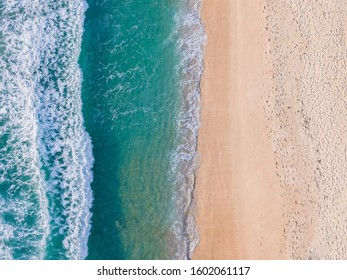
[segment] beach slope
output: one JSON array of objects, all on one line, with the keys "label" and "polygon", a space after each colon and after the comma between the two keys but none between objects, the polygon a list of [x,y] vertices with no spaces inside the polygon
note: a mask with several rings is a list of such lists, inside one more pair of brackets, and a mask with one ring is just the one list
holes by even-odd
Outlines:
[{"label": "beach slope", "polygon": [[193,254],[192,259],[276,259],[286,257],[281,253],[283,249],[282,233],[284,226],[282,193],[276,172],[276,162],[266,124],[266,115],[264,111],[266,92],[264,82],[264,56],[265,24],[263,20],[262,1],[244,0],[203,0],[202,16],[208,39],[205,52],[205,66],[202,82],[202,104],[201,127],[199,135],[198,151],[200,155],[200,166],[197,173],[196,191],[197,223],[200,234],[200,242]]}]

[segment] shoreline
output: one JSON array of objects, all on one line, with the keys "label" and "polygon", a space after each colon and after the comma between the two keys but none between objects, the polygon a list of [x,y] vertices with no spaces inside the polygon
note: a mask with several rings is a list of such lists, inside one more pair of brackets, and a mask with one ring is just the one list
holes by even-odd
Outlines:
[{"label": "shoreline", "polygon": [[202,6],[202,19],[207,35],[207,44],[205,48],[204,67],[201,86],[202,95],[201,110],[201,124],[198,140],[198,152],[200,156],[200,165],[196,174],[195,204],[196,208],[196,222],[199,232],[200,242],[192,253],[192,259],[275,259],[284,258],[282,234],[285,222],[282,215],[285,206],[283,202],[279,179],[276,175],[276,162],[266,124],[266,117],[263,107],[266,93],[264,83],[264,30],[265,24],[262,20],[262,3],[246,0],[239,5],[240,1],[220,0],[204,0]]}]

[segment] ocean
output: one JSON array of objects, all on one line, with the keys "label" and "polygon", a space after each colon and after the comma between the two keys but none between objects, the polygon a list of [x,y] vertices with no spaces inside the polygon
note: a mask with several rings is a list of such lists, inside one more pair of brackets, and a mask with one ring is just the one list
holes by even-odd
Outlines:
[{"label": "ocean", "polygon": [[200,80],[203,69],[203,50],[206,37],[200,18],[201,0],[3,0],[0,6],[0,259],[188,259],[200,238],[194,220],[194,184],[198,158],[196,153],[199,124],[200,96]]}]

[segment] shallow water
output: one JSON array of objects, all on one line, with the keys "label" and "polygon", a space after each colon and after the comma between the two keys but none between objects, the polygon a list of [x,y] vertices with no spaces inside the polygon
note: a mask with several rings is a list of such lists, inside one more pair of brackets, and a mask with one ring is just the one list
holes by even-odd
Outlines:
[{"label": "shallow water", "polygon": [[0,105],[0,259],[169,259],[188,258],[198,239],[191,208],[196,162],[196,142],[199,123],[199,85],[202,66],[204,31],[199,18],[199,1],[149,0],[94,0],[32,1],[8,0],[0,3]]}]

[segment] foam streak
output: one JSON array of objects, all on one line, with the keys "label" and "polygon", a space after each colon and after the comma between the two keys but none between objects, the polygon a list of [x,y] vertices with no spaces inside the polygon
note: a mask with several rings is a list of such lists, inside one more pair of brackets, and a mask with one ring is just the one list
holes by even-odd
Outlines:
[{"label": "foam streak", "polygon": [[86,3],[82,1],[7,0],[0,4],[1,21],[0,26],[0,68],[2,74],[0,80],[0,210],[0,257],[7,259],[27,259],[58,258],[81,259],[87,256],[87,240],[89,235],[92,197],[90,186],[92,178],[91,169],[93,160],[91,152],[91,142],[84,128],[81,110],[81,73],[77,61],[79,55]]}]

